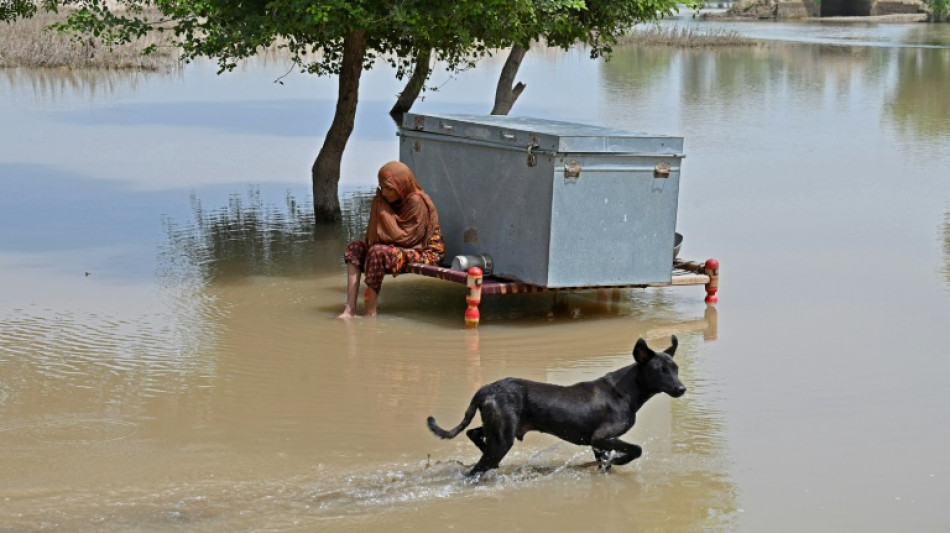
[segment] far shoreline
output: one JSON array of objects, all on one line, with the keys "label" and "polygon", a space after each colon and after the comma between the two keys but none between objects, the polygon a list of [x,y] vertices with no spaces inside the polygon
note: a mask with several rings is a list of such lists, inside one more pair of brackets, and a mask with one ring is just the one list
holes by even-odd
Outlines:
[{"label": "far shoreline", "polygon": [[924,13],[862,16],[851,16],[784,18],[759,18],[743,16],[726,15],[726,10],[713,12],[707,11],[700,13],[700,20],[709,21],[752,22],[819,22],[878,23],[926,23],[931,22],[928,14]]}]

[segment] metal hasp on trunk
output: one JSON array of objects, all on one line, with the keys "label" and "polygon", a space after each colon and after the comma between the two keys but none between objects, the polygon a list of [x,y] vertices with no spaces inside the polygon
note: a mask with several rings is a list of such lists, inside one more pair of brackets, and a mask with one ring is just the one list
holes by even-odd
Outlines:
[{"label": "metal hasp on trunk", "polygon": [[407,113],[400,129],[400,159],[409,166],[437,207],[446,247],[446,256],[489,254],[494,276],[547,288],[594,287],[671,283],[681,161],[684,157],[682,137],[654,135],[550,120],[506,116],[428,115]]}]

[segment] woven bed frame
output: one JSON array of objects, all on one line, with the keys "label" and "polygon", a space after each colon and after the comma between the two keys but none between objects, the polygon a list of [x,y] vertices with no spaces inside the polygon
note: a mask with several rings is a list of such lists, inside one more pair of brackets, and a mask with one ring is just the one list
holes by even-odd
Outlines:
[{"label": "woven bed frame", "polygon": [[701,262],[674,259],[672,276],[670,283],[659,283],[635,285],[563,287],[551,288],[489,276],[484,276],[480,268],[474,267],[465,272],[437,266],[414,263],[408,265],[407,272],[461,284],[468,285],[469,291],[466,300],[468,306],[465,313],[466,328],[477,328],[480,317],[478,307],[482,295],[493,295],[516,294],[556,291],[575,291],[580,290],[634,288],[697,285],[704,285],[707,293],[705,300],[707,304],[714,305],[718,300],[717,296],[719,272],[719,262],[714,259]]}]

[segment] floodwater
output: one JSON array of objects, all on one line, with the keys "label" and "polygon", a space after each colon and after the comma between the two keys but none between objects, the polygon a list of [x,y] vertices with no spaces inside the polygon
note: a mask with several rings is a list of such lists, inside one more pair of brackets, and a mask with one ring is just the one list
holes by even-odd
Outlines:
[{"label": "floodwater", "polygon": [[[718,309],[705,308],[702,287],[485,297],[478,331],[463,330],[464,287],[408,275],[385,280],[378,319],[333,320],[344,300],[342,249],[360,230],[376,167],[399,153],[387,112],[398,86],[384,68],[365,75],[357,127],[345,158],[342,196],[347,219],[341,228],[315,228],[309,219],[308,170],[332,111],[334,82],[287,72],[274,57],[219,77],[213,65],[199,64],[161,75],[0,69],[0,531],[846,531],[950,531],[950,466],[945,452],[950,436],[950,327],[950,55],[948,25],[749,24],[735,28],[764,38],[801,37],[798,44],[723,50],[619,49],[609,63],[592,62],[582,52],[532,50],[521,69],[527,88],[516,113],[686,137],[677,231],[686,235],[681,256],[723,263]],[[534,433],[515,446],[498,471],[472,485],[460,476],[478,457],[468,440],[439,441],[425,429],[426,415],[454,426],[478,385],[509,375],[568,384],[626,365],[638,336],[663,349],[675,333],[686,396],[649,402],[627,438],[644,446],[643,458],[605,474],[591,466],[591,451]],[[453,78],[439,73],[419,112],[482,112],[489,109],[499,58]],[[835,30],[847,40],[874,46],[841,47]]]}]

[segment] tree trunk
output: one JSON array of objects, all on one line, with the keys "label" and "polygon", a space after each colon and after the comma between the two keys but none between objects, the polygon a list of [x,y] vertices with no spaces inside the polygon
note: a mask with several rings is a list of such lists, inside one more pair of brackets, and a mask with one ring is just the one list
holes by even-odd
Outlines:
[{"label": "tree trunk", "polygon": [[427,48],[419,51],[415,62],[414,69],[404,89],[400,94],[390,113],[398,128],[401,125],[404,114],[409,111],[422,90],[431,70],[430,61],[432,50]]},{"label": "tree trunk", "polygon": [[341,219],[338,189],[342,156],[349,137],[353,131],[358,99],[358,92],[366,46],[365,31],[357,30],[348,34],[344,39],[344,47],[339,79],[338,98],[334,117],[319,153],[312,167],[312,179],[315,222],[320,223],[338,223]]},{"label": "tree trunk", "polygon": [[520,95],[527,86],[523,83],[519,82],[514,86],[514,82],[521,63],[528,49],[515,44],[511,50],[500,75],[496,91],[495,102],[494,106],[491,112],[492,115],[507,115]]}]

